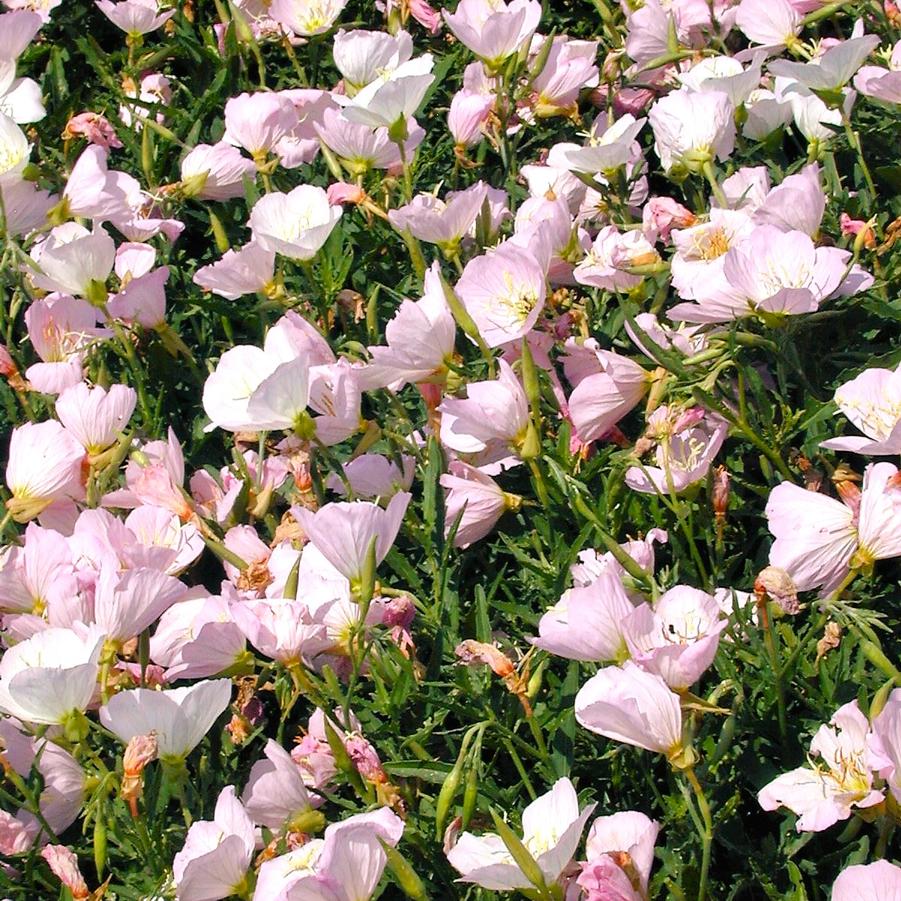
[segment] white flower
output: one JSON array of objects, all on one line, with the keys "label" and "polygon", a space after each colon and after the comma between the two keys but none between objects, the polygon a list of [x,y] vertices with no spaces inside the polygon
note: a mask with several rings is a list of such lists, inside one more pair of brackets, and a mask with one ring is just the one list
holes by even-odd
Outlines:
[{"label": "white flower", "polygon": [[100,711],[101,723],[126,743],[134,736],[156,733],[160,758],[171,762],[183,760],[202,739],[218,717],[228,706],[231,696],[231,683],[229,679],[206,680],[181,688],[163,691],[136,689],[117,693]]},{"label": "white flower", "polygon": [[259,200],[252,209],[249,222],[255,240],[261,247],[295,260],[311,260],[324,244],[341,215],[341,207],[330,205],[326,192],[321,188],[302,184],[287,194],[277,193],[268,194]]}]

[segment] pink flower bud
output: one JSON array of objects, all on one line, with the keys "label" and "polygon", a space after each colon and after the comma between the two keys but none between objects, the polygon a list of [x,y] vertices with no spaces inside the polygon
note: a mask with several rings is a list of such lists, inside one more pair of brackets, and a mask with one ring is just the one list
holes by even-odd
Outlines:
[{"label": "pink flower bud", "polygon": [[329,204],[336,206],[344,203],[359,204],[363,202],[366,198],[366,192],[360,187],[356,185],[344,182],[337,182],[329,185],[326,192]]}]

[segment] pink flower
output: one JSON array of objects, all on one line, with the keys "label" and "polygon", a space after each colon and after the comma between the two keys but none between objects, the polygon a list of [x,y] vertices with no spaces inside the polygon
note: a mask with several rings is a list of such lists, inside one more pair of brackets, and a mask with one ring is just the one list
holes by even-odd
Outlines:
[{"label": "pink flower", "polygon": [[63,724],[74,715],[85,711],[94,697],[104,636],[99,630],[81,628],[79,634],[70,629],[48,628],[6,650],[0,662],[0,710],[26,723],[41,724]]},{"label": "pink flower", "polygon": [[[68,543],[62,535],[55,531],[42,528],[35,523],[29,523],[24,533],[24,543],[21,547],[13,545],[7,548],[0,558],[0,610],[8,612],[36,613],[40,615],[46,610],[56,608],[68,598],[76,596],[78,592],[76,573]],[[65,625],[54,621],[52,612],[50,618],[51,625]]]},{"label": "pink flower", "polygon": [[341,216],[341,207],[330,205],[325,189],[308,185],[301,185],[287,194],[275,192],[266,195],[256,202],[250,214],[249,223],[255,241],[266,250],[270,250],[294,260],[308,260],[313,258],[323,245]]},{"label": "pink flower", "polygon": [[862,94],[883,102],[897,104],[901,103],[901,40],[895,44],[889,63],[889,70],[878,66],[863,66],[857,73],[854,80],[854,87]]},{"label": "pink flower", "polygon": [[[622,891],[627,901],[642,901],[647,895],[649,878],[654,858],[654,848],[660,825],[640,812],[625,811],[596,818],[589,831],[586,841],[586,856],[589,862],[584,865],[577,883],[589,893],[587,901],[618,901],[618,895],[607,896],[604,891],[610,882]],[[619,874],[609,868],[610,863],[626,878],[625,883]],[[628,894],[626,886],[634,893]]]},{"label": "pink flower", "polygon": [[544,269],[529,251],[507,242],[499,247],[473,259],[468,263],[454,288],[489,347],[496,347],[524,336],[532,329],[544,305],[547,290]]},{"label": "pink flower", "polygon": [[657,101],[649,112],[648,119],[654,132],[656,152],[664,168],[668,173],[675,169],[699,171],[701,166],[715,158],[723,160],[731,155],[735,140],[734,107],[728,95],[719,91],[707,91],[697,92],[687,88],[680,88]]},{"label": "pink flower", "polygon": [[622,629],[629,652],[633,660],[645,670],[660,675],[670,687],[678,691],[685,690],[698,681],[713,661],[717,651],[721,633],[727,624],[715,599],[702,591],[685,586],[676,586],[665,593],[653,606],[643,604],[631,611],[622,622]]},{"label": "pink flower", "polygon": [[175,856],[173,863],[173,875],[180,901],[211,901],[242,893],[246,887],[246,875],[253,858],[255,847],[255,837],[253,823],[237,797],[233,786],[227,786],[219,795],[212,821],[198,821],[193,823],[188,831],[183,848]]},{"label": "pink flower", "polygon": [[99,386],[91,388],[83,382],[65,390],[57,399],[56,412],[66,430],[82,444],[89,454],[97,454],[114,444],[126,428],[135,406],[137,397],[135,390],[125,385],[117,384],[110,387],[109,391]]},{"label": "pink flower", "polygon": [[877,560],[901,555],[901,491],[893,485],[898,469],[888,462],[867,466],[860,496],[851,506],[824,495],[784,482],[772,490],[766,508],[769,529],[776,539],[770,551],[770,564],[788,571],[799,591],[820,588],[820,596],[826,596],[840,584],[852,566],[864,566]]},{"label": "pink flower", "polygon": [[[523,843],[534,858],[543,875],[547,885],[552,886],[557,882],[571,861],[580,841],[584,825],[596,806],[592,803],[580,811],[576,791],[568,778],[562,778],[556,782],[551,790],[528,805],[522,815]],[[490,832],[479,837],[465,831],[447,853],[448,861],[463,875],[459,882],[472,883],[493,891],[508,891],[533,888],[532,884],[513,859],[500,836]]]},{"label": "pink flower", "polygon": [[869,901],[877,899],[881,901],[901,901],[901,868],[884,859],[867,865],[854,865],[846,868],[839,876],[833,885],[831,897],[832,901]]},{"label": "pink flower", "polygon": [[387,859],[380,840],[394,848],[403,834],[403,821],[386,806],[371,812],[354,815],[340,822],[329,825],[323,839],[315,839],[296,849],[266,862],[261,866],[253,901],[276,901],[288,897],[304,898],[308,901],[355,901],[371,897],[383,873]]},{"label": "pink flower", "polygon": [[503,492],[495,481],[474,467],[460,461],[451,461],[448,472],[440,477],[440,485],[447,490],[445,497],[445,536],[456,525],[454,547],[465,548],[488,535],[493,529],[499,519],[507,509],[517,509],[521,501],[520,497]]},{"label": "pink flower", "polygon": [[[341,110],[325,109],[321,122],[314,123],[314,128],[322,143],[339,157],[352,175],[363,175],[371,169],[389,170],[400,166],[402,161],[398,145],[390,138],[386,127],[373,127],[350,120]],[[424,136],[423,130],[411,119],[407,123],[408,137],[404,144],[405,153],[409,158]]]},{"label": "pink flower", "polygon": [[586,729],[614,740],[671,756],[676,755],[682,748],[682,717],[678,694],[672,692],[661,677],[643,670],[629,660],[620,667],[605,667],[581,687],[575,701],[576,720]]},{"label": "pink flower", "polygon": [[26,136],[12,118],[0,111],[0,185],[4,190],[9,186],[21,180],[21,173],[28,161],[31,149]]},{"label": "pink flower", "polygon": [[873,769],[885,780],[890,791],[896,801],[901,800],[901,690],[895,688],[883,708],[873,720],[868,743]]},{"label": "pink flower", "polygon": [[92,112],[84,112],[70,118],[65,127],[63,134],[64,138],[82,136],[91,144],[97,145],[105,149],[123,147],[122,143],[118,138],[112,124],[102,115]]},{"label": "pink flower", "polygon": [[456,324],[445,300],[438,266],[436,262],[426,273],[423,296],[419,301],[403,300],[394,317],[385,327],[385,338],[388,346],[369,346],[371,361],[361,373],[363,388],[388,387],[396,391],[409,382],[420,382],[442,373],[454,352]]},{"label": "pink flower", "polygon": [[706,222],[698,223],[686,228],[673,231],[672,236],[676,252],[671,261],[671,273],[673,286],[680,297],[687,300],[710,295],[712,284],[728,292],[729,284],[723,271],[727,253],[752,233],[754,226],[750,215],[744,211],[713,207]]},{"label": "pink flower", "polygon": [[345,87],[351,96],[359,90],[373,81],[383,73],[394,69],[411,58],[413,50],[413,38],[405,31],[400,31],[395,34],[359,29],[348,31],[339,28],[333,39],[332,50],[335,64],[343,77]]},{"label": "pink flower", "polygon": [[697,222],[697,217],[689,210],[673,199],[668,197],[651,197],[642,210],[642,226],[646,236],[656,235],[658,240],[668,243],[673,228],[689,228]]},{"label": "pink flower", "polygon": [[[599,42],[574,40],[561,35],[554,38],[544,66],[531,85],[535,95],[529,98],[530,105],[536,116],[541,118],[572,113],[576,109],[580,91],[585,87],[597,85],[599,72],[595,62]],[[534,40],[531,47],[533,56],[543,52],[541,44]]]},{"label": "pink flower", "polygon": [[254,822],[277,832],[286,827],[290,831],[306,831],[291,824],[325,800],[320,797],[311,798],[304,783],[301,770],[286,750],[270,738],[264,749],[265,759],[258,760],[252,767],[242,798],[245,810]]},{"label": "pink flower", "polygon": [[778,777],[758,792],[758,801],[765,810],[773,810],[783,805],[798,815],[796,831],[821,831],[851,816],[852,808],[868,808],[883,801],[883,793],[874,788],[867,744],[869,724],[854,700],[838,709],[828,724],[819,727],[810,745],[810,756],[820,758],[809,767],[800,767]]},{"label": "pink flower", "polygon": [[246,150],[257,161],[263,161],[267,153],[273,150],[277,143],[293,129],[298,120],[293,103],[281,94],[270,92],[258,92],[253,94],[244,93],[227,101],[225,108],[225,131],[222,141]]},{"label": "pink flower", "polygon": [[305,509],[296,509],[295,517],[312,543],[322,554],[351,584],[358,587],[366,566],[371,547],[375,548],[375,565],[379,564],[391,549],[412,496],[408,493],[402,492],[395,495],[384,509],[373,503],[363,501],[330,503],[314,513]]},{"label": "pink flower", "polygon": [[50,420],[39,424],[27,423],[13,430],[9,448],[9,457],[6,470],[6,482],[12,496],[7,504],[17,522],[25,522],[35,517],[55,501],[67,498],[80,499],[84,494],[81,470],[85,455],[83,446],[56,421]]},{"label": "pink flower", "polygon": [[839,387],[835,394],[835,401],[839,408],[867,437],[852,436],[827,440],[820,446],[836,450],[872,455],[896,455],[901,453],[901,364],[894,370],[877,368],[867,369],[855,378]]},{"label": "pink flower", "polygon": [[434,65],[432,54],[427,53],[401,64],[395,69],[380,76],[356,94],[352,100],[343,107],[346,120],[374,128],[384,127],[392,130],[392,140],[394,131],[410,132],[405,124],[415,115],[435,77],[431,72]]},{"label": "pink flower", "polygon": [[623,629],[626,618],[635,610],[617,573],[609,567],[587,585],[578,585],[566,591],[557,603],[544,613],[538,625],[539,637],[531,643],[555,655],[569,659],[599,662],[621,662],[627,655],[626,644]]},{"label": "pink flower", "polygon": [[802,18],[789,0],[741,0],[736,17],[736,25],[753,43],[765,45],[775,50],[788,45],[794,45],[802,26]]},{"label": "pink flower", "polygon": [[44,224],[48,213],[57,200],[56,196],[38,188],[33,182],[18,180],[7,184],[0,177],[0,195],[6,211],[6,229],[11,235],[23,237]]},{"label": "pink flower", "polygon": [[567,357],[563,359],[567,379],[576,386],[568,401],[569,414],[581,441],[589,442],[602,437],[641,401],[651,386],[650,374],[642,367],[630,359],[614,352],[601,350],[593,339],[589,339],[581,346],[571,339],[566,342]]},{"label": "pink flower", "polygon": [[754,222],[771,224],[786,232],[799,231],[814,238],[819,231],[826,205],[826,196],[822,188],[819,166],[815,163],[806,166],[798,173],[785,178],[780,185],[770,190],[763,201],[753,213]]},{"label": "pink flower", "polygon": [[448,128],[458,148],[466,148],[476,145],[481,138],[494,104],[494,98],[490,95],[460,90],[452,99],[448,115]]},{"label": "pink flower", "polygon": [[836,91],[841,89],[852,77],[867,57],[880,43],[879,35],[864,35],[839,42],[830,47],[813,62],[802,63],[781,59],[774,60],[768,64],[768,69],[772,74],[796,80],[807,87],[815,90]]},{"label": "pink flower", "polygon": [[629,487],[639,492],[667,494],[682,492],[706,476],[728,433],[728,423],[717,415],[698,407],[680,411],[662,405],[649,418],[645,438],[657,441],[655,452],[655,465],[635,465],[626,470],[625,481]]},{"label": "pink flower", "polygon": [[223,141],[214,145],[198,144],[185,156],[181,163],[181,186],[189,196],[211,200],[225,200],[244,196],[244,178],[248,179],[252,184],[256,176],[256,168],[253,162],[243,157],[238,149],[232,145]]},{"label": "pink flower", "polygon": [[[50,829],[59,834],[65,831],[77,818],[81,812],[86,793],[86,774],[74,757],[57,745],[44,739],[34,740],[15,727],[10,719],[3,719],[0,723],[0,736],[5,748],[4,753],[9,765],[23,778],[29,778],[34,767],[40,775],[43,785],[39,800],[40,812]],[[21,808],[10,826],[12,830],[11,840],[27,843],[27,848],[36,842],[42,843],[50,839],[43,825],[33,812]]]},{"label": "pink flower", "polygon": [[184,596],[187,590],[185,585],[178,580],[154,569],[144,568],[134,569],[124,573],[105,568],[101,572],[96,584],[94,601],[95,621],[110,642],[123,642],[136,636],[150,626],[170,607]]},{"label": "pink flower", "polygon": [[[402,469],[394,460],[380,454],[365,453],[343,465],[344,474],[354,496],[363,500],[387,499],[400,491],[408,491],[413,483],[415,464],[414,459],[407,455],[401,455]],[[327,487],[341,496],[346,496],[346,490],[343,480],[333,473],[327,481]]]},{"label": "pink flower", "polygon": [[39,271],[33,277],[34,283],[44,290],[83,297],[102,305],[107,301],[106,281],[113,269],[116,250],[114,241],[104,229],[98,227],[92,233],[74,221],[53,229],[44,241],[32,248],[31,255]]},{"label": "pink flower", "polygon": [[[437,410],[442,414],[440,433],[441,442],[450,449],[466,454],[487,454],[496,460],[511,453],[518,453],[525,438],[529,420],[528,400],[520,383],[509,365],[503,359],[498,362],[499,374],[496,380],[468,383],[466,399],[446,397]],[[492,473],[482,466],[482,472]]]},{"label": "pink flower", "polygon": [[328,638],[325,623],[313,614],[304,602],[283,598],[267,598],[242,602],[234,600],[230,605],[230,614],[240,630],[260,653],[286,666],[301,663],[307,665],[319,654],[329,649],[333,642]]},{"label": "pink flower", "polygon": [[160,759],[171,764],[178,764],[196,747],[229,703],[231,698],[231,681],[226,679],[200,681],[186,687],[162,691],[139,688],[118,693],[100,710],[100,722],[125,744],[137,735],[156,734]]},{"label": "pink flower", "polygon": [[231,617],[228,602],[221,596],[186,599],[168,608],[160,617],[150,643],[150,659],[166,669],[167,681],[205,678],[223,673],[245,656],[245,635]]},{"label": "pink flower", "polygon": [[327,33],[345,7],[347,0],[272,0],[269,9],[269,15],[286,29],[296,35],[307,37]]},{"label": "pink flower", "polygon": [[265,249],[255,241],[251,241],[237,250],[228,250],[220,260],[197,270],[193,277],[194,283],[204,289],[230,300],[234,300],[246,294],[264,293],[273,282],[275,261],[275,252]]},{"label": "pink flower", "polygon": [[620,234],[615,226],[606,226],[601,229],[587,253],[574,269],[573,275],[577,283],[605,289],[611,291],[626,291],[640,284],[643,279],[642,275],[629,272],[630,268],[659,262],[659,256],[653,246],[639,229]]},{"label": "pink flower", "polygon": [[157,0],[124,0],[115,4],[109,0],[95,0],[97,7],[118,27],[125,32],[132,38],[154,31],[160,27],[175,14],[175,10],[169,10],[160,14],[158,7]]},{"label": "pink flower", "polygon": [[392,226],[399,231],[408,230],[414,237],[426,242],[436,244],[451,256],[456,251],[462,238],[467,234],[480,213],[487,194],[487,186],[482,182],[478,182],[465,190],[449,194],[446,203],[432,194],[418,194],[408,205],[389,211],[388,217]]},{"label": "pink flower", "polygon": [[534,34],[541,16],[541,5],[535,0],[518,0],[490,2],[486,0],[461,0],[453,14],[443,9],[444,20],[456,37],[491,69],[496,69],[510,56],[518,51]]}]

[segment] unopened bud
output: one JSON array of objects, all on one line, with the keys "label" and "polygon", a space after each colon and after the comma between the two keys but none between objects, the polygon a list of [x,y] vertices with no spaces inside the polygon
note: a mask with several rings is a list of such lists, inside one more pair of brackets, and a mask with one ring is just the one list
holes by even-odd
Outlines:
[{"label": "unopened bud", "polygon": [[156,759],[158,752],[158,744],[156,736],[152,733],[148,735],[136,735],[129,741],[123,756],[123,777],[120,788],[120,795],[122,799],[128,802],[133,816],[137,816],[137,802],[142,794],[143,782],[143,771],[147,764]]}]

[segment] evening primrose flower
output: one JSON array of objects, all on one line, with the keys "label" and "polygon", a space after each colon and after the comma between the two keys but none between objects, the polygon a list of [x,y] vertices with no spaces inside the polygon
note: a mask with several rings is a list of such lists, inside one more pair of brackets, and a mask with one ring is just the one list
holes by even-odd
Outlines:
[{"label": "evening primrose flower", "polygon": [[249,224],[255,241],[263,248],[295,260],[305,261],[313,258],[326,241],[342,214],[341,207],[330,205],[325,189],[309,185],[300,185],[287,194],[276,192],[265,195],[254,205],[249,218]]},{"label": "evening primrose flower", "polygon": [[538,0],[512,0],[508,3],[503,0],[461,0],[453,13],[443,10],[444,19],[454,35],[492,70],[497,70],[505,60],[515,53],[532,38],[541,16],[542,8]]},{"label": "evening primrose flower", "polygon": [[329,503],[314,513],[305,509],[296,509],[295,517],[312,543],[332,565],[353,585],[360,582],[366,569],[370,546],[374,543],[376,566],[384,559],[394,543],[411,497],[406,491],[395,494],[385,509],[366,501]]},{"label": "evening primrose flower", "polygon": [[84,712],[90,704],[96,689],[100,655],[105,637],[99,629],[93,628],[78,633],[67,628],[48,628],[7,649],[0,661],[0,711],[25,723],[59,725]]},{"label": "evening primrose flower", "polygon": [[771,548],[769,563],[789,572],[799,592],[820,587],[820,594],[825,597],[842,582],[852,569],[870,566],[877,560],[901,555],[901,489],[896,486],[898,469],[890,463],[877,463],[867,467],[859,494],[849,496],[846,503],[783,481],[771,491],[766,508],[769,529],[776,539]]},{"label": "evening primrose flower", "polygon": [[901,868],[885,860],[878,860],[871,864],[850,866],[843,870],[833,885],[831,897],[832,901],[868,901],[873,898],[882,901],[901,901]]},{"label": "evening primrose flower", "polygon": [[0,112],[0,186],[10,185],[20,180],[22,171],[27,163],[30,152],[30,146],[24,133],[12,118],[4,113]]},{"label": "evening primrose flower", "polygon": [[575,713],[577,722],[588,730],[626,744],[665,754],[671,759],[677,757],[682,750],[682,717],[679,696],[671,690],[660,676],[643,670],[630,660],[621,666],[604,668],[582,686],[575,699]]},{"label": "evening primrose flower", "polygon": [[27,423],[13,430],[9,448],[9,459],[6,470],[6,482],[12,496],[6,503],[17,522],[25,522],[35,517],[55,501],[83,496],[84,489],[81,477],[81,468],[85,455],[85,450],[76,438],[53,419],[40,423]]},{"label": "evening primrose flower", "polygon": [[822,831],[837,822],[850,818],[853,808],[863,809],[884,801],[883,792],[875,789],[867,744],[869,724],[855,700],[839,708],[828,724],[821,725],[811,742],[809,766],[797,768],[776,778],[759,792],[758,800],[762,808],[771,811],[782,805],[798,815],[797,831]]},{"label": "evening primrose flower", "polygon": [[835,394],[835,401],[841,412],[867,436],[855,436],[841,437],[821,442],[821,447],[870,455],[896,455],[901,453],[901,364],[894,370],[875,368],[867,369],[855,378],[839,387]]},{"label": "evening primrose flower", "polygon": [[655,150],[667,174],[677,170],[697,172],[715,158],[723,160],[731,156],[735,138],[734,108],[728,94],[718,91],[695,91],[684,87],[663,97],[654,104],[648,116],[655,137]]},{"label": "evening primrose flower", "polygon": [[125,0],[115,3],[110,0],[96,0],[96,5],[105,16],[132,39],[138,38],[159,28],[175,14],[174,8],[164,12],[159,11],[157,0]]},{"label": "evening primrose flower", "polygon": [[[590,804],[580,811],[576,791],[568,777],[556,782],[551,790],[531,803],[522,813],[523,844],[533,857],[548,886],[556,883],[570,862],[577,848],[586,822],[596,805]],[[472,883],[493,891],[509,891],[534,888],[533,884],[515,861],[499,835],[490,832],[479,837],[465,831],[447,854],[450,864],[461,873],[460,882]]]},{"label": "evening primrose flower", "polygon": [[180,901],[212,901],[238,894],[246,896],[247,887],[246,875],[253,858],[255,847],[254,825],[237,796],[233,786],[227,786],[218,796],[213,821],[196,821],[190,827],[182,850],[177,853],[173,861],[173,874]]},{"label": "evening primrose flower", "polygon": [[306,37],[322,34],[329,31],[346,5],[347,0],[273,0],[269,7],[269,14],[271,18],[296,35]]},{"label": "evening primrose flower", "polygon": [[525,249],[506,242],[499,247],[471,260],[456,285],[455,290],[488,346],[497,347],[522,337],[531,331],[544,305],[547,290],[544,270],[533,254]]},{"label": "evening primrose flower", "polygon": [[226,679],[200,681],[188,686],[161,691],[140,688],[117,693],[100,711],[100,722],[126,744],[135,736],[155,733],[158,743],[159,759],[171,765],[180,765],[201,740],[231,700],[231,681]]}]

